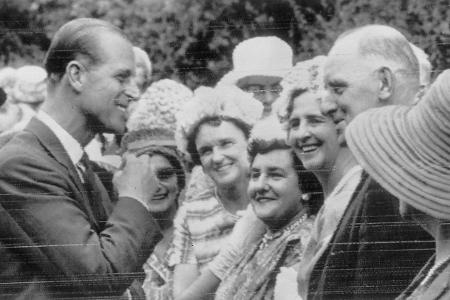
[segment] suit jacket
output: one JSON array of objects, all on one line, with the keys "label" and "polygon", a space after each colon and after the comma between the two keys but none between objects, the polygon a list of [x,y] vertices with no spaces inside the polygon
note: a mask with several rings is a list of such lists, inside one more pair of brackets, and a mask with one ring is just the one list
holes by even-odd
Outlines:
[{"label": "suit jacket", "polygon": [[329,245],[320,258],[312,271],[308,289],[308,299],[393,299],[401,293],[413,279],[434,252],[434,239],[417,224],[403,219],[399,214],[398,199],[389,193],[364,172],[360,183],[355,191],[335,233],[331,240]]},{"label": "suit jacket", "polygon": [[[450,299],[450,259],[446,260],[438,266],[434,268],[431,275],[427,278],[428,273],[431,271],[435,263],[435,256],[433,256],[416,277],[410,285],[396,300],[419,300],[423,299],[432,300],[442,299],[443,300]],[[426,279],[426,282],[422,282]]]},{"label": "suit jacket", "polygon": [[[114,207],[107,195],[98,199],[89,199],[88,193],[67,153],[57,138],[47,126],[37,119],[33,119],[24,131],[19,133],[6,145],[0,149],[0,299],[46,299],[67,297],[94,298],[106,297],[122,294],[131,283],[161,237],[158,226],[148,211],[136,200],[129,198],[119,198]],[[105,190],[98,179],[98,186]]]}]

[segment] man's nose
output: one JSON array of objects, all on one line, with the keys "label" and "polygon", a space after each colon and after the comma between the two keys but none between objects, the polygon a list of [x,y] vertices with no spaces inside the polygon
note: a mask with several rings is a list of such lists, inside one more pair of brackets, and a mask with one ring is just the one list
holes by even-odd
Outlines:
[{"label": "man's nose", "polygon": [[125,95],[132,101],[138,100],[140,96],[140,91],[136,81],[134,77],[133,79],[131,79],[129,83],[125,89]]},{"label": "man's nose", "polygon": [[333,96],[328,92],[327,91],[321,99],[320,108],[323,115],[331,117],[338,111],[338,105],[334,96]]}]

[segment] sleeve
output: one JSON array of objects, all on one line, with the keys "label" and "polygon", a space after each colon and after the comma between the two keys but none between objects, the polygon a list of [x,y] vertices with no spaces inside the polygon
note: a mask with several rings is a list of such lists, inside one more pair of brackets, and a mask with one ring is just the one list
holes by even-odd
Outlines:
[{"label": "sleeve", "polygon": [[122,294],[131,283],[136,273],[143,264],[161,237],[158,226],[150,214],[138,201],[128,198],[120,198],[108,219],[100,232],[91,225],[85,209],[79,198],[67,173],[55,162],[28,155],[17,155],[3,152],[0,164],[0,211],[1,243],[11,247],[11,251],[18,253],[20,258],[33,268],[40,270],[44,278],[48,279],[48,285],[57,287],[58,291],[67,291],[71,295]]},{"label": "sleeve", "polygon": [[169,265],[174,266],[178,264],[197,264],[197,260],[195,255],[194,248],[187,220],[189,203],[185,202],[179,209],[176,216],[174,220],[174,232],[173,243],[170,254],[169,259]]}]

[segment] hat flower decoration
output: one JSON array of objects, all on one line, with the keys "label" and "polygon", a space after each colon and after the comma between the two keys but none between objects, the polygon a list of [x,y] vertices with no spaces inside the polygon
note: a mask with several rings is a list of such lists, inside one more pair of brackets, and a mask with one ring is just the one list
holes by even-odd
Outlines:
[{"label": "hat flower decoration", "polygon": [[287,120],[288,108],[291,104],[291,96],[294,91],[299,89],[318,94],[318,96],[322,96],[324,90],[323,73],[323,69],[326,58],[326,56],[317,56],[311,59],[299,62],[287,73],[280,83],[282,91],[279,97],[273,105],[281,121],[283,122]]},{"label": "hat flower decoration", "polygon": [[192,98],[193,94],[190,89],[182,84],[170,79],[164,79],[155,82],[148,88],[140,98],[135,106],[132,110],[130,117],[127,123],[128,131],[135,131],[141,129],[151,129],[162,128],[175,133],[176,125],[176,115],[180,110],[184,104]]},{"label": "hat flower decoration", "polygon": [[251,95],[234,86],[219,86],[215,88],[201,86],[194,91],[194,96],[192,100],[186,103],[182,110],[177,115],[177,128],[175,136],[178,149],[184,153],[189,157],[190,156],[187,150],[188,139],[195,129],[205,118],[214,117],[221,117],[237,119],[243,122],[251,127],[260,119],[263,111],[263,105]]}]

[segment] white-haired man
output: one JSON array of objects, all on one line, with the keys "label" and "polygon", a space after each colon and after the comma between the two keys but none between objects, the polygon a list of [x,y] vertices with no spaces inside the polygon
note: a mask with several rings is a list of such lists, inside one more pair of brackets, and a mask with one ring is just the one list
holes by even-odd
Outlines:
[{"label": "white-haired man", "polygon": [[[359,183],[346,207],[339,207],[340,220],[330,240],[323,241],[329,245],[312,266],[299,268],[299,293],[308,299],[392,299],[401,293],[432,254],[433,243],[430,236],[417,225],[404,221],[398,213],[398,200],[382,188],[367,174],[363,172]],[[329,53],[324,70],[325,85],[329,92],[322,106],[323,113],[331,116],[337,125],[340,141],[345,146],[344,130],[347,124],[358,114],[370,108],[395,104],[410,105],[420,87],[418,61],[407,39],[399,32],[391,27],[379,25],[367,25],[344,33],[336,41]],[[308,274],[303,273],[304,269],[311,269]]]}]

